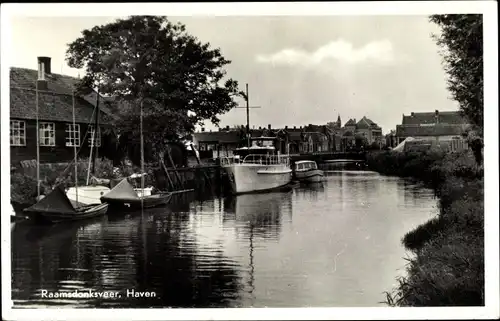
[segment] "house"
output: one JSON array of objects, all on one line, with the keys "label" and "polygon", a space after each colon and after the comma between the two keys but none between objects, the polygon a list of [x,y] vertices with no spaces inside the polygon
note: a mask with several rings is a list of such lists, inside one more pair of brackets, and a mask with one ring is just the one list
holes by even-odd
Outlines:
[{"label": "house", "polygon": [[356,118],[348,120],[345,124],[341,131],[341,150],[348,150],[356,148],[356,141],[363,140],[367,145],[371,145],[377,142],[381,147],[384,143],[384,140],[381,127],[374,122],[370,119],[365,116],[360,120],[356,122]]},{"label": "house", "polygon": [[245,131],[242,129],[230,129],[228,125],[224,130],[206,132],[203,128],[201,132],[193,132],[193,144],[198,151],[201,159],[211,158],[215,158],[223,156],[229,157],[233,155],[233,151],[241,145],[245,137]]},{"label": "house", "polygon": [[383,138],[382,134],[382,130],[380,126],[379,126],[371,120],[364,116],[360,121],[356,123],[356,134],[360,134],[366,138],[369,145],[376,143],[382,143]]},{"label": "house", "polygon": [[[37,131],[39,138],[39,157],[41,163],[67,162],[74,159],[74,146],[78,149],[78,157],[89,157],[91,148],[97,151],[98,155],[112,157],[116,139],[110,125],[111,117],[105,110],[107,105],[103,101],[98,116],[99,128],[95,131],[95,104],[91,101],[96,98],[91,93],[87,97],[75,96],[73,114],[73,98],[72,91],[78,80],[77,78],[51,73],[51,57],[38,57],[38,70],[15,68],[10,68],[10,140],[11,164],[26,160],[35,160],[37,156]],[[93,143],[94,132],[96,132],[95,147]],[[38,88],[38,116],[37,110],[37,87]],[[38,130],[37,127],[37,115],[38,119]]]},{"label": "house", "polygon": [[396,137],[398,143],[403,142],[407,137],[412,137],[418,140],[424,140],[433,141],[443,147],[450,148],[453,150],[467,148],[465,140],[461,135],[470,125],[466,119],[460,115],[459,111],[443,111],[435,110],[435,112],[423,112],[419,113],[413,112],[409,115],[402,115],[402,124],[396,126]]},{"label": "house", "polygon": [[301,153],[309,153],[328,152],[328,146],[329,140],[327,135],[320,132],[316,131],[314,132],[303,132],[303,140],[301,146]]}]

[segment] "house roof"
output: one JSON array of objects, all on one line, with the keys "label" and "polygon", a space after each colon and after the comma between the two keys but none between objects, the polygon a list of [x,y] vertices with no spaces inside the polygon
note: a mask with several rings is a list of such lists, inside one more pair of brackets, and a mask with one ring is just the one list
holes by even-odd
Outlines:
[{"label": "house roof", "polygon": [[366,129],[371,128],[376,129],[380,129],[380,128],[376,123],[364,116],[356,125],[357,128],[362,129]]},{"label": "house roof", "polygon": [[347,126],[355,126],[356,124],[356,123],[353,119],[349,119],[344,125],[344,127]]},{"label": "house roof", "polygon": [[199,142],[207,142],[230,143],[239,143],[241,139],[240,131],[218,131],[214,132],[198,132],[193,134],[193,137]]},{"label": "house roof", "polygon": [[[403,115],[402,124],[403,125],[432,124],[436,122],[436,112],[423,112],[419,113],[413,113],[409,115]],[[461,116],[459,111],[441,111],[437,113],[438,117],[438,122],[444,124],[466,124],[467,120]]]},{"label": "house roof", "polygon": [[289,139],[289,140],[294,141],[301,141],[302,137],[301,134],[303,133],[299,130],[294,130],[290,131],[291,130],[287,131]]},{"label": "house roof", "polygon": [[[45,92],[39,92],[39,103],[38,118],[42,120],[50,121],[73,122],[73,101],[71,95],[61,94],[43,91]],[[10,117],[21,119],[36,119],[36,91],[31,89],[11,88],[10,93]],[[79,97],[75,97],[75,122],[80,123],[85,123],[89,124],[93,122],[94,107],[85,100]],[[101,111],[99,118],[100,124],[110,124],[110,117]]]},{"label": "house roof", "polygon": [[428,136],[442,136],[461,135],[463,131],[462,125],[452,125],[438,124],[434,126],[412,126],[396,125],[396,135],[400,137]]},{"label": "house roof", "polygon": [[318,141],[327,139],[327,137],[324,133],[320,132],[304,132],[305,137],[311,137],[314,141]]},{"label": "house roof", "polygon": [[[77,78],[64,75],[50,73],[45,75],[47,82],[47,91],[39,91],[39,119],[45,120],[62,121],[72,122],[72,92],[74,87],[79,81]],[[15,67],[10,69],[11,118],[36,119],[36,114],[35,90],[38,76],[37,70]],[[93,92],[88,95],[76,99],[75,112],[75,122],[88,122],[92,115],[98,93]],[[105,104],[100,104],[100,122],[105,124],[110,122],[112,114],[109,109]],[[107,97],[103,97],[103,101],[110,100]]]}]

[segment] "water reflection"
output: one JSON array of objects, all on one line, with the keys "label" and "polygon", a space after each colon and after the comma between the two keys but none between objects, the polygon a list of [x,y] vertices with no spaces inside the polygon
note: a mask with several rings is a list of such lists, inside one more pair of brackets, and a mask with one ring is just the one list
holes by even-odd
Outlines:
[{"label": "water reflection", "polygon": [[[127,308],[150,307],[246,307],[341,306],[374,306],[384,298],[382,292],[391,289],[396,276],[403,267],[405,253],[400,241],[404,233],[428,219],[437,202],[430,191],[406,181],[363,171],[328,171],[324,183],[297,186],[292,192],[230,196],[196,193],[176,195],[168,207],[130,213],[114,213],[92,221],[41,227],[22,224],[16,225],[12,233],[12,295],[16,307],[122,307]],[[41,290],[65,292],[78,291],[117,291],[122,295],[118,298],[48,299],[41,296]],[[126,290],[155,292],[157,297],[127,297]]]},{"label": "water reflection", "polygon": [[225,221],[236,221],[236,231],[239,237],[249,237],[250,235],[266,239],[279,240],[282,222],[282,217],[283,211],[290,213],[291,207],[291,192],[285,193],[269,193],[241,195],[234,197],[230,197],[226,199],[224,205],[225,211],[224,215]]}]

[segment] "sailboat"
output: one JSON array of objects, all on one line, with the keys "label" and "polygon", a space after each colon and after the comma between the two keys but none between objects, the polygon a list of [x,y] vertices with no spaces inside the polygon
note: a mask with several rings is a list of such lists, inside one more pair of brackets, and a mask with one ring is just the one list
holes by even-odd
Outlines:
[{"label": "sailboat", "polygon": [[168,204],[171,198],[171,194],[169,193],[153,194],[145,193],[144,180],[145,176],[144,165],[144,153],[143,130],[143,98],[140,104],[140,132],[141,154],[141,174],[136,177],[141,177],[141,189],[135,189],[129,181],[131,177],[122,179],[121,181],[106,194],[100,198],[103,203],[107,203],[114,208],[128,208],[131,210],[137,210],[145,208],[149,208]]},{"label": "sailboat", "polygon": [[[97,91],[96,106],[94,111],[95,113],[95,126],[90,138],[92,143],[90,148],[90,152],[87,176],[87,181],[85,186],[76,187],[71,187],[67,189],[66,194],[70,200],[76,203],[87,205],[98,203],[100,202],[100,197],[109,192],[110,188],[101,184],[94,184],[100,181],[94,177],[90,178],[91,164],[95,166],[95,162],[97,150],[97,139],[99,131],[99,101],[100,95],[98,89]],[[96,146],[96,150],[94,150],[94,146]],[[93,180],[93,184],[89,184]]]},{"label": "sailboat", "polygon": [[71,221],[91,218],[98,216],[105,215],[108,209],[109,204],[94,204],[77,207],[76,208],[66,195],[62,186],[58,184],[50,193],[35,204],[24,210],[33,220],[42,222],[55,223],[63,221]]},{"label": "sailboat", "polygon": [[[37,202],[23,211],[36,221],[55,223],[63,221],[70,221],[90,218],[106,214],[108,208],[108,204],[92,204],[84,206],[79,206],[78,201],[74,205],[68,197],[61,185],[57,185],[49,194],[41,198],[40,193],[39,164],[40,164],[39,155],[38,122],[38,111],[39,107],[38,94],[38,83],[37,81],[36,94],[36,115],[37,137]],[[77,178],[77,161],[76,163],[77,153],[75,144],[74,149],[75,183],[75,188],[78,189]],[[73,94],[73,127],[75,124],[75,115],[74,110],[75,102],[74,91]],[[44,72],[42,63],[41,77],[44,81]]]}]

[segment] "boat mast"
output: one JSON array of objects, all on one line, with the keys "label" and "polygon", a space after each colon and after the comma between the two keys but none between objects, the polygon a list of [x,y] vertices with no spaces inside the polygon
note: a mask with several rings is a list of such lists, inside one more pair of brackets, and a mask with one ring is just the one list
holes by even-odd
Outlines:
[{"label": "boat mast", "polygon": [[36,147],[36,166],[37,188],[37,200],[39,199],[40,193],[40,172],[39,167],[40,157],[39,130],[40,132],[39,123],[39,90],[38,86],[40,80],[44,80],[44,71],[45,73],[44,63],[39,63],[39,71],[38,79],[36,82],[36,142],[37,140]]},{"label": "boat mast", "polygon": [[93,144],[95,148],[95,150],[92,159],[92,172],[94,176],[96,175],[95,168],[98,151],[98,147],[96,144],[98,135],[100,131],[99,130],[99,105],[100,99],[99,88],[97,88],[96,95],[97,93],[96,104],[96,111],[95,120],[94,131]]},{"label": "boat mast", "polygon": [[[75,139],[76,137],[75,129],[76,131],[75,116],[75,91],[73,87],[72,96],[72,104],[73,124],[72,128],[73,138],[74,159],[75,186],[75,192],[76,198],[75,198],[77,206],[78,206],[78,173],[77,169],[78,165],[77,160],[77,151]],[[78,135],[78,138],[80,138],[80,135]]]},{"label": "boat mast", "polygon": [[250,139],[251,134],[250,133],[250,129],[249,112],[250,108],[262,108],[259,106],[254,106],[250,107],[249,102],[249,97],[248,82],[246,85],[246,91],[245,96],[246,106],[244,107],[234,107],[237,108],[245,108],[246,110],[246,116],[247,120],[246,129],[247,143],[247,147],[249,147],[251,146]]},{"label": "boat mast", "polygon": [[248,82],[246,85],[246,110],[247,124],[246,128],[247,136],[247,147],[250,147],[250,132],[249,115],[249,97],[248,86]]},{"label": "boat mast", "polygon": [[141,157],[141,190],[142,194],[141,201],[141,208],[143,208],[144,190],[144,152],[143,131],[143,100],[141,97],[140,110],[140,137]]}]

